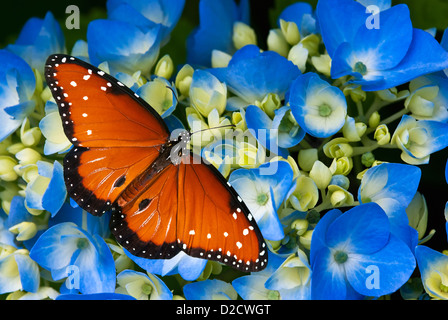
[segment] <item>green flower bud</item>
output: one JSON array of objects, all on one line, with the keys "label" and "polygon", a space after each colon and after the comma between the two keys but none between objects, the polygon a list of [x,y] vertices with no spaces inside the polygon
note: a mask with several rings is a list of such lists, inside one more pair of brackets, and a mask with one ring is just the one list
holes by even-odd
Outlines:
[{"label": "green flower bud", "polygon": [[289,51],[287,58],[292,62],[299,68],[302,73],[304,73],[306,69],[306,64],[308,57],[309,54],[308,49],[306,49],[301,43],[297,43],[299,44],[294,45]]},{"label": "green flower bud", "polygon": [[367,152],[363,154],[362,153],[361,160],[362,164],[366,167],[371,167],[374,161],[375,161],[375,157],[372,152]]},{"label": "green flower bud", "polygon": [[17,164],[16,160],[13,158],[9,156],[0,156],[0,180],[7,181],[15,181],[18,177],[17,173],[15,172],[14,168]]},{"label": "green flower bud", "polygon": [[311,170],[309,173],[309,177],[313,179],[319,189],[323,190],[327,187],[331,180],[332,176],[332,174],[329,168],[324,164],[320,161],[315,161]]},{"label": "green flower bud", "polygon": [[301,175],[296,180],[296,187],[293,193],[289,196],[289,201],[293,208],[302,212],[306,212],[310,209],[314,208],[318,201],[319,197],[319,192],[314,180],[309,177]]},{"label": "green flower bud", "polygon": [[301,37],[297,26],[295,22],[288,22],[282,19],[280,19],[280,27],[282,32],[285,39],[289,44],[293,46],[297,44],[300,40]]},{"label": "green flower bud", "polygon": [[333,159],[332,163],[330,166],[330,171],[331,171],[333,175],[342,175],[347,176],[351,171],[353,167],[353,161],[351,157],[340,157],[342,158],[337,158]]},{"label": "green flower bud", "polygon": [[157,63],[155,69],[155,75],[168,79],[170,78],[172,74],[174,69],[174,65],[172,60],[170,56],[166,53]]},{"label": "green flower bud", "polygon": [[16,239],[16,240],[20,241],[24,241],[28,240],[32,238],[36,235],[37,231],[37,227],[35,223],[27,221],[24,221],[20,223],[13,226],[8,229],[11,233],[17,234]]},{"label": "green flower bud", "polygon": [[314,56],[311,58],[311,62],[318,72],[319,72],[328,77],[332,76],[331,75],[331,59],[329,55],[328,54],[324,54],[319,56]]},{"label": "green flower bud", "polygon": [[274,51],[283,56],[286,57],[288,56],[289,48],[290,47],[283,34],[280,29],[271,29],[268,35],[267,42],[268,50]]},{"label": "green flower bud", "polygon": [[252,45],[257,45],[257,42],[256,35],[253,29],[245,23],[238,21],[234,23],[233,28],[233,34],[232,38],[233,42],[234,45],[237,50],[247,45],[254,44]]},{"label": "green flower bud", "polygon": [[212,54],[211,61],[212,68],[222,68],[227,67],[232,57],[231,55],[225,52],[218,50],[212,50]]},{"label": "green flower bud", "polygon": [[350,95],[351,99],[356,103],[356,102],[360,102],[365,101],[367,96],[366,92],[362,90],[361,86],[355,85],[350,85],[346,87],[343,90],[344,95]]},{"label": "green flower bud", "polygon": [[328,189],[330,193],[330,200],[331,204],[335,207],[339,207],[345,205],[352,205],[354,202],[354,198],[352,194],[339,186],[335,185],[330,185],[329,184]]},{"label": "green flower bud", "polygon": [[425,198],[422,194],[417,191],[408,207],[406,208],[406,212],[409,219],[409,225],[418,231],[418,239],[422,239],[425,233],[427,228],[428,214],[428,210]]},{"label": "green flower bud", "polygon": [[31,148],[24,148],[24,149],[16,153],[15,156],[19,161],[19,164],[23,165],[32,164],[36,164],[42,157],[40,153],[35,150]]},{"label": "green flower bud", "polygon": [[191,83],[194,70],[189,64],[185,64],[179,71],[176,76],[175,83],[176,88],[178,88],[180,93],[184,96],[187,97],[189,96],[189,92]]},{"label": "green flower bud", "polygon": [[346,122],[345,123],[342,129],[343,136],[349,141],[352,142],[360,141],[362,136],[363,136],[366,131],[367,127],[363,122],[359,122],[355,123],[355,120],[351,117],[347,116]]},{"label": "green flower bud", "polygon": [[380,145],[384,145],[389,143],[391,138],[387,125],[383,124],[383,125],[378,126],[374,134],[374,139],[377,140],[378,144]]},{"label": "green flower bud", "polygon": [[299,151],[298,156],[298,163],[300,168],[305,171],[309,172],[312,168],[314,164],[318,159],[318,149],[314,148],[309,148],[311,149],[303,149]]},{"label": "green flower bud", "polygon": [[304,234],[299,237],[299,241],[300,243],[305,249],[310,250],[311,244],[311,242],[313,230],[309,230],[304,233]]},{"label": "green flower bud", "polygon": [[390,101],[390,102],[402,99],[408,96],[409,96],[410,92],[407,90],[398,91],[396,87],[392,87],[392,88],[381,90],[376,92],[379,97],[383,100],[386,101]]},{"label": "green flower bud", "polygon": [[308,230],[309,224],[308,220],[304,219],[298,219],[292,222],[294,223],[291,224],[291,228],[296,230],[297,235],[301,236]]},{"label": "green flower bud", "polygon": [[368,121],[368,123],[370,128],[375,128],[379,125],[381,118],[378,112],[376,110],[370,117]]},{"label": "green flower bud", "polygon": [[325,155],[330,158],[334,158],[349,157],[352,155],[353,151],[352,147],[351,147],[346,138],[336,138],[325,144],[323,150]]},{"label": "green flower bud", "polygon": [[272,118],[273,118],[275,114],[275,110],[277,110],[281,105],[281,100],[278,95],[273,93],[270,93],[265,96],[261,102],[256,101],[255,104],[256,105],[262,109],[266,114]]}]

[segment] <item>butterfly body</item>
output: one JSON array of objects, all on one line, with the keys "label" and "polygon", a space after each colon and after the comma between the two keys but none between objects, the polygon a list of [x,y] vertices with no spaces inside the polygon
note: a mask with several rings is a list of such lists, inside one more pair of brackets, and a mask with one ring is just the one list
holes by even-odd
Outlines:
[{"label": "butterfly body", "polygon": [[68,193],[82,208],[94,215],[100,215],[112,211],[110,226],[111,230],[118,242],[133,255],[153,259],[169,259],[182,251],[194,257],[218,261],[242,271],[260,271],[267,265],[267,247],[253,216],[238,194],[213,166],[202,161],[189,150],[190,132],[184,131],[172,139],[166,125],[157,112],[135,93],[110,75],[87,63],[70,56],[59,54],[48,57],[46,65],[45,78],[59,108],[64,132],[73,144],[73,148],[66,155],[64,161],[64,177]]}]

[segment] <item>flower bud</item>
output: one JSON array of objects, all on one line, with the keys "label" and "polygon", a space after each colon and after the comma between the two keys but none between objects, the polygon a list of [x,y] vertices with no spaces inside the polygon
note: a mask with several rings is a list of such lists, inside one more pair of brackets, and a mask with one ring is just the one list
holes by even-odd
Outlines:
[{"label": "flower bud", "polygon": [[369,127],[372,128],[376,128],[379,124],[381,119],[379,114],[376,110],[370,117],[368,121]]},{"label": "flower bud", "polygon": [[184,96],[187,97],[189,96],[189,92],[191,83],[194,70],[189,64],[185,64],[179,71],[176,76],[175,83],[176,88],[178,88],[180,93]]},{"label": "flower bud", "polygon": [[345,205],[351,205],[354,203],[354,199],[352,194],[339,186],[335,185],[330,185],[329,184],[328,189],[331,195],[330,196],[330,200],[331,204],[335,207],[339,207]]},{"label": "flower bud", "polygon": [[166,79],[170,79],[171,75],[172,75],[174,68],[173,60],[171,58],[168,54],[166,54],[157,62],[154,73],[159,77],[162,77]]},{"label": "flower bud", "polygon": [[374,139],[377,140],[379,146],[380,145],[384,145],[389,143],[390,141],[390,134],[387,125],[383,124],[383,125],[378,126],[374,134]]},{"label": "flower bud", "polygon": [[212,50],[212,54],[211,61],[212,68],[222,68],[227,67],[232,57],[232,56],[225,52],[218,50],[214,49],[216,50]]},{"label": "flower bud", "polygon": [[310,56],[315,56],[318,54],[319,48],[321,41],[320,37],[315,34],[310,34],[305,37],[301,39],[300,43],[302,44],[304,48],[308,50]]},{"label": "flower bud", "polygon": [[428,210],[425,198],[421,193],[417,191],[413,198],[411,202],[405,210],[407,214],[409,221],[409,225],[418,231],[418,239],[422,239],[425,233],[427,228],[428,214]]},{"label": "flower bud", "polygon": [[326,156],[330,158],[334,158],[349,157],[352,155],[353,151],[352,147],[351,147],[346,138],[335,138],[329,142],[324,145],[323,150]]},{"label": "flower bud", "polygon": [[408,96],[409,96],[409,91],[407,90],[398,91],[396,87],[392,87],[392,88],[381,90],[376,92],[379,97],[383,100],[386,101],[390,101],[390,102],[402,99]]},{"label": "flower bud", "polygon": [[352,142],[360,141],[362,136],[363,136],[366,131],[367,127],[364,123],[360,122],[355,123],[355,122],[354,118],[347,116],[346,122],[345,123],[342,129],[343,136],[349,141]]},{"label": "flower bud", "polygon": [[332,176],[330,169],[326,166],[322,162],[318,160],[319,161],[315,161],[311,170],[309,173],[309,177],[313,179],[319,189],[323,190],[327,187],[331,180]]},{"label": "flower bud", "polygon": [[267,42],[268,50],[274,51],[281,55],[282,56],[287,57],[288,55],[289,49],[289,45],[285,38],[280,29],[271,29],[268,35]]},{"label": "flower bud", "polygon": [[256,35],[253,29],[245,23],[238,21],[234,23],[233,28],[233,34],[232,38],[233,42],[234,45],[237,50],[247,45],[254,44],[252,45],[257,45],[257,42]]},{"label": "flower bud", "polygon": [[16,239],[16,240],[20,241],[24,241],[28,240],[32,238],[36,235],[37,231],[37,227],[35,223],[27,221],[23,221],[23,222],[17,224],[13,226],[8,229],[11,233],[17,234]]},{"label": "flower bud", "polygon": [[299,211],[304,212],[308,211],[310,209],[314,208],[319,198],[319,192],[317,187],[315,183],[311,178],[304,176],[299,176],[296,181],[296,187],[293,193],[290,195],[289,200],[293,208]]},{"label": "flower bud", "polygon": [[193,75],[189,94],[192,105],[202,116],[207,117],[211,110],[217,109],[220,116],[224,111],[226,106],[227,88],[225,84],[220,82],[214,75],[206,71],[196,70]]},{"label": "flower bud", "polygon": [[302,236],[308,229],[309,224],[308,220],[304,219],[298,219],[294,221],[293,221],[291,225],[291,228],[296,230],[297,231],[297,235]]},{"label": "flower bud", "polygon": [[316,56],[311,57],[311,61],[316,70],[326,76],[329,77],[331,76],[331,59],[329,55],[327,54],[322,54],[324,55]]},{"label": "flower bud", "polygon": [[330,185],[336,185],[346,190],[348,190],[348,189],[350,185],[350,181],[347,177],[343,175],[338,174],[333,176],[330,182]]},{"label": "flower bud", "polygon": [[309,172],[312,168],[314,164],[318,159],[318,149],[314,148],[309,148],[311,149],[303,149],[299,151],[298,156],[298,163],[300,168],[305,171]]},{"label": "flower bud", "polygon": [[361,160],[362,164],[366,167],[371,167],[374,161],[375,161],[375,157],[372,152],[367,152],[363,154],[362,153]]},{"label": "flower bud", "polygon": [[287,58],[292,62],[299,68],[302,73],[304,73],[306,69],[306,64],[308,57],[309,53],[307,49],[303,47],[302,43],[297,43],[299,44],[294,45],[289,51]]},{"label": "flower bud", "polygon": [[301,37],[297,26],[295,22],[289,22],[282,19],[280,19],[280,27],[282,32],[285,39],[289,44],[293,46],[297,44],[300,40]]},{"label": "flower bud", "polygon": [[299,237],[299,242],[306,248],[304,249],[310,250],[311,244],[311,242],[313,230],[309,230],[304,233],[304,234]]},{"label": "flower bud", "polygon": [[353,167],[353,161],[351,157],[340,157],[342,158],[337,158],[333,159],[332,163],[330,166],[330,170],[334,176],[335,175],[341,174],[346,176],[350,173]]},{"label": "flower bud", "polygon": [[360,86],[356,85],[350,85],[346,87],[343,90],[344,95],[350,95],[351,98],[355,103],[365,101],[367,96],[366,92],[362,90]]},{"label": "flower bud", "polygon": [[15,156],[19,161],[19,165],[35,164],[38,162],[37,161],[41,160],[41,155],[35,150],[31,148],[24,148],[24,149],[16,153]]},{"label": "flower bud", "polygon": [[266,114],[272,118],[275,116],[275,110],[277,110],[281,105],[281,100],[278,95],[273,93],[270,93],[265,96],[261,102],[256,101],[255,104],[256,105],[262,109]]},{"label": "flower bud", "polygon": [[176,105],[177,101],[176,94],[172,92],[175,91],[175,88],[171,88],[170,83],[164,78],[160,77],[146,83],[139,88],[137,92],[144,100],[150,104],[152,108],[156,110],[159,115],[165,117],[171,113]]},{"label": "flower bud", "polygon": [[0,156],[0,180],[7,181],[15,181],[18,177],[17,173],[15,172],[14,168],[17,164],[16,160],[13,158],[9,156]]}]

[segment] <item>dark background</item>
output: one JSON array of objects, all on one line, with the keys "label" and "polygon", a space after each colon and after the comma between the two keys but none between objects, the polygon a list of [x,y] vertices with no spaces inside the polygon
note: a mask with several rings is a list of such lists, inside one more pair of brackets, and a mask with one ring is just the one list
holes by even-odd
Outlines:
[{"label": "dark background", "polygon": [[[0,48],[4,48],[8,44],[15,41],[24,23],[31,17],[43,18],[47,11],[51,11],[60,23],[65,34],[66,46],[69,52],[77,39],[85,39],[88,22],[94,19],[106,18],[106,0],[56,0],[26,1],[8,0],[3,2],[0,14]],[[428,230],[437,229],[435,236],[426,244],[437,250],[448,249],[447,238],[445,230],[444,208],[448,197],[448,188],[444,177],[445,165],[448,155],[448,149],[431,155],[430,164],[419,166],[422,170],[422,178],[419,190],[426,198],[429,209],[429,221]],[[424,29],[434,27],[438,29],[436,38],[440,40],[443,30],[448,27],[448,1],[444,0],[395,0],[392,4],[405,3],[409,6],[414,27]],[[251,0],[251,26],[257,31],[258,41],[261,48],[265,48],[265,41],[270,28],[274,26],[279,13],[288,5],[297,1],[289,0],[275,0],[261,1]],[[182,18],[173,32],[169,44],[162,49],[161,55],[168,51],[177,65],[185,60],[185,38],[198,23],[198,6],[199,0],[187,0]],[[65,12],[66,7],[73,4],[79,7],[81,15],[81,26],[79,30],[68,30],[65,26],[65,19],[69,16]],[[374,152],[378,159],[394,159],[390,161],[402,162],[399,157],[400,151],[396,150],[389,151],[385,154]],[[318,0],[307,1],[315,6]],[[394,124],[389,128],[393,132]],[[270,25],[265,22],[270,21]]]}]

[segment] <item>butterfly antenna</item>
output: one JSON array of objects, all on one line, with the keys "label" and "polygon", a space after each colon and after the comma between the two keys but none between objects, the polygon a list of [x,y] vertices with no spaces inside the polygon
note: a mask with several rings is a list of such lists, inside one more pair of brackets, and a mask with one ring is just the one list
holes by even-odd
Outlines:
[{"label": "butterfly antenna", "polygon": [[214,127],[200,130],[193,132],[190,133],[190,136],[197,133],[209,130],[211,130],[223,128],[233,128],[236,126],[232,124],[228,124],[230,125],[226,125]]}]

